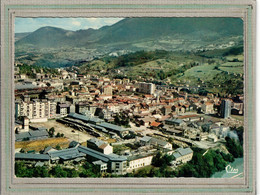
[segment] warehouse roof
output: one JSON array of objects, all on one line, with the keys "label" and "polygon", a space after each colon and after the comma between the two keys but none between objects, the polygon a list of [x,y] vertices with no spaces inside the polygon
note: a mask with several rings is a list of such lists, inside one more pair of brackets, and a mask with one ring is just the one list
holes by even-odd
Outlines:
[{"label": "warehouse roof", "polygon": [[96,117],[85,116],[85,115],[74,113],[72,112],[67,116],[72,117],[86,122],[90,122],[99,123],[105,121]]},{"label": "warehouse roof", "polygon": [[180,153],[181,156],[183,156],[194,152],[189,148],[179,148],[175,150]]},{"label": "warehouse roof", "polygon": [[51,151],[47,153],[50,155],[51,159],[60,158],[64,160],[75,159],[73,158],[82,157],[86,155],[84,154],[79,152],[77,148],[70,148],[66,149],[54,151]]},{"label": "warehouse roof", "polygon": [[104,161],[99,160],[98,161],[94,161],[93,164],[96,165],[106,165],[107,163],[102,162]]},{"label": "warehouse roof", "polygon": [[79,114],[72,112],[71,113],[70,112],[68,116],[71,117],[82,120],[88,122],[90,117],[88,117],[84,115]]},{"label": "warehouse roof", "polygon": [[39,88],[38,86],[31,84],[16,84],[15,87],[15,89],[20,90],[26,89],[30,89]]},{"label": "warehouse roof", "polygon": [[99,147],[104,144],[108,145],[107,144],[107,143],[103,141],[96,138],[94,138],[87,140],[88,143],[92,143],[96,145],[98,147]]},{"label": "warehouse roof", "polygon": [[37,130],[33,131],[29,131],[29,132],[32,138],[33,137],[37,137],[48,136],[49,135],[47,131],[45,130]]},{"label": "warehouse roof", "polygon": [[105,122],[103,122],[105,121],[96,117],[92,117],[86,116],[80,114],[72,113],[71,113],[67,116],[74,118],[87,122],[96,124],[97,125],[92,127],[97,128],[98,128],[102,130],[102,131],[105,130],[100,128],[103,128],[108,129],[114,131],[120,132],[125,131],[126,131],[128,130],[120,126]]},{"label": "warehouse roof", "polygon": [[166,119],[167,122],[171,122],[174,123],[179,124],[183,123],[183,120],[179,119],[176,119],[172,118],[170,119]]},{"label": "warehouse roof", "polygon": [[32,136],[28,133],[30,132],[20,132],[22,133],[15,134],[16,141],[17,140],[24,140],[22,139],[30,137]]},{"label": "warehouse roof", "polygon": [[127,131],[127,129],[123,128],[120,126],[112,124],[106,122],[102,122],[104,123],[98,124],[100,126],[111,130],[116,131],[122,132],[123,131]]},{"label": "warehouse roof", "polygon": [[176,159],[182,156],[177,152],[176,152],[172,154]]},{"label": "warehouse roof", "polygon": [[78,149],[80,152],[85,153],[85,154],[100,160],[104,162],[109,162],[109,157],[108,159],[107,155],[104,154],[96,151],[89,148],[83,147],[84,146],[79,146]]},{"label": "warehouse roof", "polygon": [[95,158],[100,160],[104,162],[113,161],[126,161],[127,159],[126,157],[117,155],[112,153],[112,154],[107,155],[102,153],[89,148],[83,146],[79,146],[78,149],[79,151]]},{"label": "warehouse roof", "polygon": [[45,154],[40,154],[24,153],[15,153],[15,159],[19,159],[30,160],[48,160],[50,159],[49,155]]},{"label": "warehouse roof", "polygon": [[145,136],[141,138],[140,141],[149,142],[152,138],[153,137]]},{"label": "warehouse roof", "polygon": [[153,137],[150,141],[152,144],[157,144],[161,146],[164,146],[168,144],[168,142],[163,140],[159,139]]}]

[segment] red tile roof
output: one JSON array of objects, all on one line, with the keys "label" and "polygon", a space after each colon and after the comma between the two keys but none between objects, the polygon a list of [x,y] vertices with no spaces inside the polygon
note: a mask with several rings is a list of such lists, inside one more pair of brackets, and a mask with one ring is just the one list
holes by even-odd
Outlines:
[{"label": "red tile roof", "polygon": [[157,127],[160,125],[161,125],[161,123],[153,121],[150,125],[150,126]]}]

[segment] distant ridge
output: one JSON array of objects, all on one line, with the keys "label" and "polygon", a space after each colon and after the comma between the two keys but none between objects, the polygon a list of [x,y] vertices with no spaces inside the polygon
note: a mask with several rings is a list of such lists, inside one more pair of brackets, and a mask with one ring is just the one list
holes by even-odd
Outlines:
[{"label": "distant ridge", "polygon": [[23,47],[46,48],[73,47],[81,47],[92,48],[105,45],[108,46],[128,48],[129,47],[137,47],[136,44],[154,40],[162,40],[170,43],[165,45],[159,42],[153,44],[163,47],[171,49],[171,45],[171,40],[180,39],[184,39],[188,41],[197,41],[197,43],[210,42],[215,41],[224,37],[241,36],[243,35],[243,21],[239,18],[194,18],[127,18],[122,20],[111,26],[105,26],[97,30],[92,29],[73,31],[67,30],[60,28],[48,26],[40,28],[24,37],[16,41],[16,47]]}]

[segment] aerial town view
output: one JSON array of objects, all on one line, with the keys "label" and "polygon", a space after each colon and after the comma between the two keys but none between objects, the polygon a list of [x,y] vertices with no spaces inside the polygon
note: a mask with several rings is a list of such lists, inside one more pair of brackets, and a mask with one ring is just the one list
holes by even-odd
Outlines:
[{"label": "aerial town view", "polygon": [[244,98],[244,60],[243,21],[239,18],[15,18],[15,61],[14,68],[15,96],[14,109],[15,125],[13,131],[15,139],[15,177],[87,178],[100,177],[104,178],[119,177],[159,177],[234,178],[243,177]]}]

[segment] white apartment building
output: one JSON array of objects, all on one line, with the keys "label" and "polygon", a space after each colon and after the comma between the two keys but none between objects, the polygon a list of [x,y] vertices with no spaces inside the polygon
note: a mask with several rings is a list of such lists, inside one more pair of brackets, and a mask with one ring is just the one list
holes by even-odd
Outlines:
[{"label": "white apartment building", "polygon": [[25,102],[23,101],[19,103],[18,102],[17,109],[18,116],[27,116],[30,120],[32,122],[41,122],[46,121],[50,118],[54,118],[55,117],[56,109],[56,104],[55,102],[51,102],[45,99],[41,100],[37,100],[39,99],[28,102]]}]

